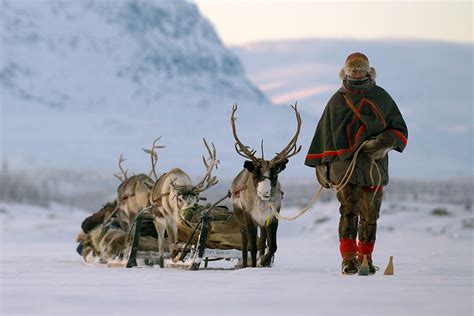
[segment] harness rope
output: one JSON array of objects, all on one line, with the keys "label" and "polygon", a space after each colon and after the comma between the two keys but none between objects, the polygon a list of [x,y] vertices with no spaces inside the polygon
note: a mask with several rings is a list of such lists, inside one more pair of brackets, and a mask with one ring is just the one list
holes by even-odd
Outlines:
[{"label": "harness rope", "polygon": [[[368,141],[364,141],[358,148],[355,152],[346,172],[339,184],[330,186],[330,190],[331,190],[337,194],[339,192],[349,183],[349,180],[352,176],[355,169],[356,161],[359,153],[363,147]],[[270,203],[270,209],[272,210],[273,214],[278,220],[282,219],[284,220],[291,221],[295,220],[300,217],[310,209],[313,205],[319,198],[324,187],[322,184],[312,198],[308,205],[296,215],[289,217],[280,215],[276,210],[273,204],[274,203]],[[381,186],[382,179],[380,170],[377,164],[374,159],[371,159],[371,164],[369,172],[370,178],[372,183],[374,183],[373,172],[374,165],[378,174],[378,183],[376,188],[372,197],[371,204],[372,204],[376,194]],[[373,188],[373,186],[370,187]]]},{"label": "harness rope", "polygon": [[151,199],[152,204],[156,206],[160,206],[162,203],[162,198],[171,194],[170,190],[169,192],[164,193],[159,195],[157,198],[153,199]]},{"label": "harness rope", "polygon": [[[359,153],[364,146],[368,141],[364,141],[355,152],[346,172],[342,179],[340,183],[336,185],[331,185],[331,190],[336,193],[340,192],[347,184],[352,176],[355,169],[356,161]],[[379,180],[376,188],[375,193],[379,190],[381,186],[382,176],[379,168],[377,164],[374,159],[371,159],[371,165],[369,171],[369,175],[372,183],[374,183],[373,172],[374,165],[377,171],[378,179]],[[373,186],[370,187],[373,188]]]},{"label": "harness rope", "polygon": [[318,190],[312,198],[308,205],[296,215],[294,216],[288,217],[280,215],[275,209],[274,204],[270,202],[270,208],[272,211],[275,217],[279,220],[281,219],[289,221],[295,220],[301,216],[309,210],[312,206],[319,198],[321,193],[324,188],[322,185]]}]

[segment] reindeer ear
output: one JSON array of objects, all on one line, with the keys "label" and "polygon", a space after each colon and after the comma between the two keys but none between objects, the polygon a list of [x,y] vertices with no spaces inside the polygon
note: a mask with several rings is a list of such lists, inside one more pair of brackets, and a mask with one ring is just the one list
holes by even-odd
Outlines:
[{"label": "reindeer ear", "polygon": [[279,172],[283,171],[284,169],[285,171],[286,165],[289,161],[290,160],[286,159],[281,163],[279,165]]},{"label": "reindeer ear", "polygon": [[249,172],[253,172],[255,168],[255,167],[252,161],[246,160],[244,163],[244,168],[248,170]]}]

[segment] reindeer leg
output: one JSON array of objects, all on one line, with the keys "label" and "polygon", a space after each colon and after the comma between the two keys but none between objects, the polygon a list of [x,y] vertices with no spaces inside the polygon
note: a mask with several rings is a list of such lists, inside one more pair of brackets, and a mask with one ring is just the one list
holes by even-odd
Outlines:
[{"label": "reindeer leg", "polygon": [[240,228],[242,240],[242,268],[247,268],[248,264],[248,240],[247,227],[245,217],[241,208],[235,203],[233,203],[234,211],[235,214],[237,218]]},{"label": "reindeer leg", "polygon": [[247,227],[244,225],[241,226],[242,246],[242,268],[247,268],[248,258],[248,240]]},{"label": "reindeer leg", "polygon": [[176,262],[178,259],[174,257],[176,257],[178,253],[178,250],[174,248],[176,248],[178,240],[178,234],[177,225],[175,217],[173,215],[169,216],[166,216],[166,227],[168,234],[169,246],[170,256],[173,262]]},{"label": "reindeer leg", "polygon": [[252,267],[256,267],[257,265],[257,227],[253,220],[250,216],[246,216],[247,224],[247,233],[249,238],[249,242],[251,255]]},{"label": "reindeer leg", "polygon": [[259,263],[261,267],[267,267],[271,266],[272,261],[272,257],[273,257],[277,250],[277,236],[278,220],[274,219],[266,229],[267,230],[268,246],[268,250],[265,254],[265,255],[261,257],[261,259]]},{"label": "reindeer leg", "polygon": [[260,236],[258,240],[258,243],[259,257],[262,257],[264,254],[266,249],[267,235],[267,231],[265,227],[260,227]]},{"label": "reindeer leg", "polygon": [[158,241],[159,255],[160,253],[159,260],[159,264],[160,268],[164,268],[164,254],[165,234],[166,224],[163,217],[162,213],[158,211],[159,212],[154,212],[156,213],[155,220],[155,226],[158,236]]}]

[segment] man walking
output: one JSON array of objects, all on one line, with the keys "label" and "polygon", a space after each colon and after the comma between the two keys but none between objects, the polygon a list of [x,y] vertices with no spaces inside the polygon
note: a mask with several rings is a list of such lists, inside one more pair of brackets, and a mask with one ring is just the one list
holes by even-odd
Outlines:
[{"label": "man walking", "polygon": [[[407,143],[408,131],[403,118],[396,104],[387,92],[375,84],[376,73],[374,68],[370,67],[368,58],[363,53],[353,53],[348,56],[340,75],[342,86],[329,100],[319,122],[304,164],[315,168],[317,178],[320,184],[327,188],[340,185],[346,173],[351,174],[346,185],[339,189],[337,195],[340,205],[339,235],[343,274],[357,274],[363,255],[367,256],[370,274],[377,272],[372,262],[372,255],[376,238],[376,226],[382,201],[383,187],[388,184],[388,151],[393,149],[402,153]],[[348,170],[356,152],[360,146],[354,169]]]}]

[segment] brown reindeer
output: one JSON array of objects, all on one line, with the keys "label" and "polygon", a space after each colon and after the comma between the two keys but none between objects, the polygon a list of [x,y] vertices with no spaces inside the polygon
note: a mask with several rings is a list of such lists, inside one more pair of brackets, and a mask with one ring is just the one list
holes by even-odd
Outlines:
[{"label": "brown reindeer", "polygon": [[[117,195],[118,209],[121,209],[126,212],[131,220],[133,220],[138,212],[142,209],[150,205],[149,202],[149,195],[152,188],[157,179],[155,168],[158,160],[156,149],[165,147],[157,145],[157,142],[160,138],[154,140],[151,150],[144,149],[142,150],[151,155],[152,169],[148,175],[144,174],[140,174],[129,177],[127,175],[127,170],[123,170],[121,163],[126,160],[120,154],[119,163],[119,167],[123,176],[123,177],[117,174],[115,176],[122,182],[117,189]],[[154,176],[155,180],[151,179],[152,175]]]},{"label": "brown reindeer", "polygon": [[122,155],[120,155],[119,162],[119,168],[122,174],[115,174],[116,177],[122,182],[117,189],[117,193],[118,209],[124,210],[129,216],[131,220],[135,218],[136,214],[142,209],[149,206],[150,199],[149,198],[150,192],[158,178],[156,174],[156,165],[158,161],[158,154],[156,153],[156,149],[166,148],[156,143],[162,138],[160,137],[155,139],[151,149],[141,149],[150,155],[152,168],[148,175],[146,174],[140,174],[129,177],[127,174],[128,170],[124,170],[121,165],[125,160]]},{"label": "brown reindeer", "polygon": [[[77,237],[77,241],[81,243],[82,247],[81,253],[84,258],[90,253],[98,255],[104,260],[108,259],[119,254],[122,255],[128,251],[130,242],[128,234],[128,229],[138,212],[149,204],[149,193],[152,188],[156,180],[156,174],[155,169],[158,158],[156,153],[156,149],[165,147],[156,144],[160,138],[156,138],[151,149],[151,150],[142,149],[151,155],[152,165],[152,169],[149,175],[143,174],[134,175],[128,178],[127,171],[123,169],[122,164],[125,160],[121,154],[118,163],[121,174],[114,174],[121,182],[117,189],[117,198],[112,202],[105,204],[102,209],[85,219],[81,225],[82,231]],[[156,236],[154,227],[150,229],[149,225],[146,227],[142,227],[147,236]],[[140,244],[144,244],[148,240],[142,239]],[[152,173],[155,177],[155,181],[151,179]],[[144,248],[151,248],[148,245]]]},{"label": "brown reindeer", "polygon": [[[271,265],[272,258],[277,249],[277,235],[278,221],[273,212],[280,212],[282,195],[281,188],[278,178],[278,174],[285,169],[290,157],[294,156],[301,150],[301,146],[297,147],[296,143],[301,128],[301,118],[296,106],[291,106],[296,114],[297,126],[296,133],[287,146],[271,160],[265,160],[263,152],[263,139],[262,143],[262,158],[255,158],[255,151],[242,144],[237,135],[235,123],[235,113],[238,105],[233,106],[231,121],[232,130],[235,141],[235,148],[238,154],[247,159],[244,163],[244,168],[234,179],[231,186],[232,200],[234,211],[241,225],[242,243],[242,268],[247,267],[248,245],[251,255],[252,267],[260,266],[267,267]],[[260,257],[257,263],[257,227],[260,227],[261,235],[258,244]],[[268,242],[268,250],[266,246]]]}]

